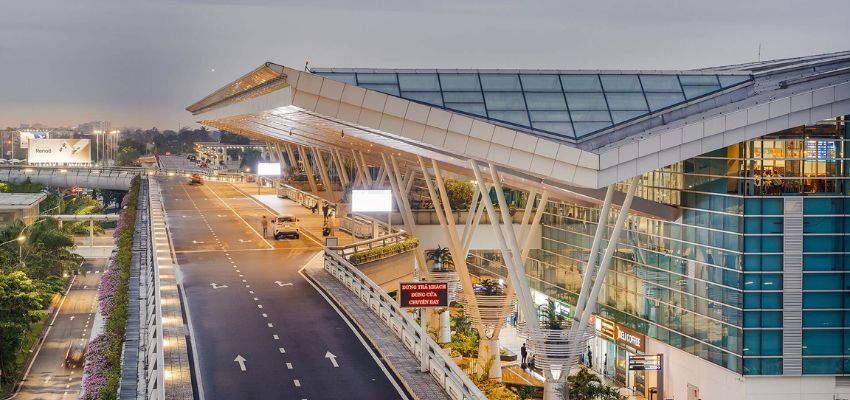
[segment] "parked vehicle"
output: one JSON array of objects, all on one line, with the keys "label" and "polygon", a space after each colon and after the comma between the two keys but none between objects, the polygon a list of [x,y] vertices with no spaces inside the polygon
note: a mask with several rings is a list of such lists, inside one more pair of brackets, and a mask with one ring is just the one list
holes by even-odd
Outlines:
[{"label": "parked vehicle", "polygon": [[273,236],[275,240],[279,240],[285,237],[292,237],[295,239],[300,239],[300,229],[297,218],[295,216],[287,214],[281,214],[274,218],[274,227]]}]

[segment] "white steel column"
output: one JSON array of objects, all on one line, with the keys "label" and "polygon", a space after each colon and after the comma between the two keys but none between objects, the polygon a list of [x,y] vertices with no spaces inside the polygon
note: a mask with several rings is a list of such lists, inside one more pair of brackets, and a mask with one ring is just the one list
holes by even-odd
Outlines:
[{"label": "white steel column", "polygon": [[286,141],[285,146],[287,155],[289,159],[291,169],[291,173],[294,175],[296,171],[300,170],[295,153],[291,144]]},{"label": "white steel column", "polygon": [[328,195],[330,201],[336,203],[337,201],[335,192],[328,172],[328,168],[320,149],[316,147],[313,147],[313,153],[316,158],[316,162],[318,163],[320,175],[325,187],[325,191]]},{"label": "white steel column", "polygon": [[580,321],[586,305],[587,299],[590,293],[590,289],[592,278],[595,274],[595,268],[597,264],[599,247],[604,234],[607,230],[607,224],[614,192],[614,185],[609,185],[607,189],[606,194],[598,220],[599,221],[592,244],[589,257],[585,267],[578,300],[575,311],[574,319]]},{"label": "white steel column", "polygon": [[321,197],[319,193],[317,185],[315,181],[314,171],[312,166],[307,155],[307,153],[303,146],[298,145],[298,148],[301,158],[305,173],[308,179],[312,191],[314,195]]},{"label": "white steel column", "polygon": [[[508,231],[512,238],[512,246],[510,247],[500,226],[494,207],[490,201],[484,201],[496,238],[499,243],[502,256],[511,278],[518,287],[517,294],[521,310],[530,328],[535,329],[539,326],[537,315],[527,282],[525,272],[521,262],[521,256],[512,226]],[[512,221],[508,212],[506,203],[500,182],[496,173],[492,171],[495,178],[493,184],[496,190],[498,201],[505,221]],[[471,164],[480,190],[483,196],[489,197],[489,192],[485,192],[484,181],[477,162],[472,160]]]},{"label": "white steel column", "polygon": [[357,155],[359,155],[359,159],[355,155],[355,163],[359,165],[362,169],[362,173],[364,178],[363,184],[372,187],[373,183],[372,177],[369,168],[361,151],[357,150]]},{"label": "white steel column", "polygon": [[[384,170],[390,174],[389,179],[392,191],[401,215],[403,224],[407,232],[414,235],[416,234],[416,223],[410,210],[409,200],[407,198],[407,194],[402,191],[400,183],[401,181],[400,176],[392,173],[390,164],[384,154],[381,154],[384,166]],[[421,268],[425,268],[426,264],[424,254],[424,250],[418,245],[415,251],[415,257],[417,261],[414,272],[417,277],[422,277]]]},{"label": "white steel column", "polygon": [[[457,236],[457,232],[454,227],[454,221],[451,222],[452,229],[449,229],[449,223],[446,216],[438,203],[446,200],[441,200],[442,196],[438,197],[422,157],[418,157],[423,176],[431,198],[434,205],[434,211],[439,221],[457,272],[461,282],[462,289],[467,297],[470,310],[467,311],[473,315],[479,315],[479,313],[466,260],[466,255],[461,253]],[[479,323],[477,327],[482,334],[483,328]],[[450,204],[446,202],[445,207],[450,208]]]}]

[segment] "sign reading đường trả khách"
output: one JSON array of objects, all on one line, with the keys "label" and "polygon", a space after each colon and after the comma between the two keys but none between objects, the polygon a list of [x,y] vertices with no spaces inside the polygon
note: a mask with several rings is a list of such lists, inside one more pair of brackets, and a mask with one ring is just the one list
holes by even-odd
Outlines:
[{"label": "sign reading \u0111\u01b0\u1eddng tr\u1ea3 kh\u00e1ch", "polygon": [[423,307],[448,307],[448,284],[444,282],[443,283],[433,282],[413,282],[411,283],[400,283],[400,306],[404,308]]}]

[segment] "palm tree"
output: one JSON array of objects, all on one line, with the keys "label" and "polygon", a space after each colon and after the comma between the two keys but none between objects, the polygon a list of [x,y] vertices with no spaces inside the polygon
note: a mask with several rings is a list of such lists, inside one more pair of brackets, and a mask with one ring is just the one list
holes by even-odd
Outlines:
[{"label": "palm tree", "polygon": [[454,263],[450,252],[447,247],[442,247],[438,245],[436,249],[429,250],[425,251],[426,261],[434,261],[434,272],[442,272],[450,269],[454,267]]}]

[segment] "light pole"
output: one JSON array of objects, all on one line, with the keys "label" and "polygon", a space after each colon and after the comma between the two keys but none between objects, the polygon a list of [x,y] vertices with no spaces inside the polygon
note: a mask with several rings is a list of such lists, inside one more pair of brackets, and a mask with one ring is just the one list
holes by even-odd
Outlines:
[{"label": "light pole", "polygon": [[109,147],[110,149],[108,153],[109,155],[107,158],[111,160],[110,165],[115,165],[115,159],[117,154],[116,150],[117,144],[117,137],[121,130],[115,129],[108,131],[109,135],[108,137],[109,139]]},{"label": "light pole", "polygon": [[22,234],[18,234],[20,235],[14,239],[1,243],[0,242],[0,246],[17,241],[19,245],[19,261],[22,267],[24,265],[22,257],[22,245],[25,240],[26,240],[26,236]]},{"label": "light pole", "polygon": [[94,130],[93,133],[95,134],[96,142],[95,150],[94,165],[98,165],[99,158],[99,154],[100,140],[99,139],[101,134],[105,133],[104,132],[103,130]]}]

